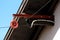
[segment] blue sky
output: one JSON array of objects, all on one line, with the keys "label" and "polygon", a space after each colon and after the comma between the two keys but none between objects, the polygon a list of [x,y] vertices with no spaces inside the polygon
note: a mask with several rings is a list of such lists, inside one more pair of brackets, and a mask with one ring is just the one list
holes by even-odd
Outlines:
[{"label": "blue sky", "polygon": [[16,13],[22,1],[23,0],[0,0],[0,40],[3,40],[4,37],[9,28],[10,24],[10,23],[13,18],[12,14]]}]

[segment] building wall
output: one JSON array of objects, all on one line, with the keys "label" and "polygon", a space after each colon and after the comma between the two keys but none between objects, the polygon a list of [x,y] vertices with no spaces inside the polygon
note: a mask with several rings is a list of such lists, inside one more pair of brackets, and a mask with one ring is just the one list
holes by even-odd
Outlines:
[{"label": "building wall", "polygon": [[51,27],[50,26],[44,27],[44,28],[41,33],[38,40],[60,40],[60,30],[59,32],[60,28],[60,2],[59,2],[54,13],[55,17],[55,25]]}]

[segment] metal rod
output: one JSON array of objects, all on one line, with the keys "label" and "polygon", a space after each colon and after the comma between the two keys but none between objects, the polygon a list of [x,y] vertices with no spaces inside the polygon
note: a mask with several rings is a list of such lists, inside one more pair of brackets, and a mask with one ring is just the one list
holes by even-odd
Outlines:
[{"label": "metal rod", "polygon": [[[26,5],[27,5],[28,2],[28,0],[24,0],[24,1],[21,6],[17,13],[19,14],[21,12],[22,13]],[[9,39],[14,30],[14,29],[10,28],[5,37],[4,40],[9,40]],[[18,22],[19,18],[15,17],[15,21],[17,19]],[[23,7],[24,3],[25,3],[25,6]],[[26,1],[27,1],[27,2]],[[26,2],[26,3],[25,2]],[[22,7],[23,7],[23,8]],[[22,10],[22,11],[21,11]]]}]

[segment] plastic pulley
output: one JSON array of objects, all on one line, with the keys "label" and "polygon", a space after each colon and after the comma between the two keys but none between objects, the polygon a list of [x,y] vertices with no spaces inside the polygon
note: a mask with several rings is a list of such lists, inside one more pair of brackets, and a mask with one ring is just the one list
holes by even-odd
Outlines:
[{"label": "plastic pulley", "polygon": [[15,20],[13,20],[12,22],[11,20],[10,27],[14,29],[18,28],[18,22]]}]

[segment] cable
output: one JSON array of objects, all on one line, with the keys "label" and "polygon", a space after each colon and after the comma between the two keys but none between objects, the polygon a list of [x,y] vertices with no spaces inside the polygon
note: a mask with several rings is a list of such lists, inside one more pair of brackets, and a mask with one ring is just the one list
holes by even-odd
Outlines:
[{"label": "cable", "polygon": [[42,9],[49,3],[53,0],[50,0],[45,4],[38,10],[32,15],[27,19],[27,20],[31,18],[32,17]]}]

